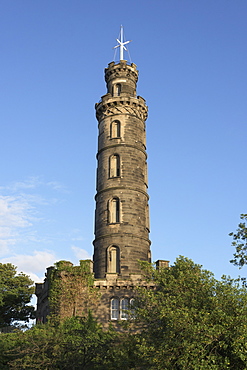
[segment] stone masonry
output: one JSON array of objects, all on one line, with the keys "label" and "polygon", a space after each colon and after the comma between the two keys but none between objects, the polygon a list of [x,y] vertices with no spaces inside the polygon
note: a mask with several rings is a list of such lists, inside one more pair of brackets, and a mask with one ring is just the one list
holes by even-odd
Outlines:
[{"label": "stone masonry", "polygon": [[[94,262],[95,278],[104,278],[108,272],[115,273],[126,278],[133,274],[140,274],[139,260],[150,260],[149,219],[147,184],[147,163],[145,121],[147,117],[147,107],[144,99],[136,95],[136,84],[138,76],[135,64],[128,65],[125,60],[117,64],[111,62],[105,72],[105,77],[107,85],[107,94],[103,96],[100,103],[96,104],[96,116],[99,122],[98,151],[97,185],[95,221]],[[118,250],[117,257],[119,266],[115,271],[109,268],[109,260],[108,251],[111,246],[116,246]],[[111,201],[116,200],[118,209],[111,210]],[[119,166],[118,170],[111,172],[111,160],[114,166]],[[113,132],[113,125],[119,125],[118,132]],[[111,212],[118,212],[118,218],[113,216],[111,220]]]},{"label": "stone masonry", "polygon": [[[139,261],[146,261],[151,262],[151,256],[149,234],[149,210],[147,188],[146,122],[148,109],[143,98],[136,95],[136,86],[138,78],[138,72],[134,63],[129,64],[124,59],[117,63],[111,62],[105,70],[105,77],[107,92],[95,106],[99,132],[98,138],[96,194],[94,254],[93,261],[81,261],[88,264],[89,268],[87,273],[92,276],[93,282],[88,289],[93,289],[97,293],[92,301],[82,280],[82,289],[77,289],[71,305],[66,304],[68,309],[63,308],[63,300],[56,306],[61,318],[86,314],[88,309],[92,310],[95,317],[106,327],[111,322],[118,327],[118,321],[127,319],[126,310],[130,308],[136,293],[136,288],[140,286],[150,289],[156,289],[152,283],[147,284],[143,279]],[[52,307],[49,301],[52,283],[50,279],[52,268],[47,268],[47,277],[43,284],[36,284],[36,294],[38,298],[37,311],[37,320],[46,321],[47,315],[52,314]],[[157,268],[168,267],[168,261],[156,261]],[[64,285],[68,284],[67,273],[59,274]],[[69,272],[73,275],[73,269]]]}]

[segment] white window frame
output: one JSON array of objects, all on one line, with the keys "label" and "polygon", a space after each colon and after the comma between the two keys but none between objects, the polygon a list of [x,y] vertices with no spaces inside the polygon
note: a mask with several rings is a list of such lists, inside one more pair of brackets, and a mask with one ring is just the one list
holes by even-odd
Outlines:
[{"label": "white window frame", "polygon": [[119,319],[119,299],[117,298],[112,298],[110,303],[111,305],[110,310],[111,316],[111,320],[113,320],[114,321]]},{"label": "white window frame", "polygon": [[135,300],[134,298],[130,298],[124,297],[120,298],[113,297],[110,301],[110,316],[112,321],[121,320],[128,320],[129,316],[129,309],[131,312],[131,318],[135,317],[133,305]]},{"label": "white window frame", "polygon": [[121,298],[120,301],[120,319],[123,320],[127,320],[128,318],[128,312],[127,312],[129,308],[129,299],[127,298]]}]

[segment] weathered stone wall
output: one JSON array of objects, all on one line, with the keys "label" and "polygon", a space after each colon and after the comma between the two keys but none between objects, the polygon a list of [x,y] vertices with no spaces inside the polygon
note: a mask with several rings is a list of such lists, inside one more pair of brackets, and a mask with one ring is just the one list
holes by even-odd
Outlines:
[{"label": "weathered stone wall", "polygon": [[90,310],[97,320],[104,328],[108,327],[110,323],[118,329],[121,329],[121,319],[117,320],[112,320],[111,315],[111,300],[117,298],[119,302],[123,299],[134,299],[138,293],[137,287],[144,287],[147,289],[156,289],[153,283],[148,283],[143,279],[142,275],[132,275],[127,279],[122,279],[116,274],[106,274],[105,279],[93,279],[92,268],[92,261],[86,260],[80,262],[80,266],[73,266],[73,264],[67,261],[61,261],[57,263],[55,267],[51,267],[47,269],[46,279],[43,284],[36,284],[36,294],[38,299],[36,317],[37,315],[37,322],[45,322],[50,319],[60,321],[73,316],[87,316]]},{"label": "weathered stone wall", "polygon": [[[58,320],[73,316],[84,316],[91,310],[94,316],[106,328],[111,321],[118,328],[119,320],[111,318],[111,303],[114,299],[120,302],[124,300],[129,301],[136,296],[136,288],[144,285],[148,289],[156,289],[152,283],[147,284],[142,278],[139,260],[151,262],[151,258],[149,234],[149,213],[147,187],[147,172],[146,131],[147,107],[144,99],[136,94],[136,85],[138,78],[138,72],[134,63],[128,64],[124,60],[116,64],[112,62],[105,71],[105,77],[107,85],[107,92],[95,106],[99,129],[97,158],[98,162],[97,171],[95,224],[94,261],[81,261],[79,266],[73,266],[70,262],[60,261],[55,267],[47,269],[47,275],[43,284],[36,284],[36,294],[38,298],[37,309],[37,320],[45,323],[48,314]],[[163,261],[158,261],[159,268],[164,265]]]},{"label": "weathered stone wall", "polygon": [[107,89],[108,93],[111,93],[114,97],[116,91],[114,88],[117,84],[121,84],[121,94],[126,94],[129,96],[135,96],[136,90],[136,85],[138,78],[138,71],[136,70],[136,66],[133,62],[130,66],[124,61],[119,61],[121,62],[116,64],[112,61],[105,70],[105,78],[107,85]]},{"label": "weathered stone wall", "polygon": [[86,316],[90,310],[94,312],[99,303],[100,296],[94,288],[94,281],[92,269],[92,261],[88,260],[80,261],[80,266],[74,266],[70,261],[60,261],[53,267],[48,268],[45,280],[43,284],[36,284],[36,289],[35,293],[38,299],[37,304],[37,314],[36,312],[37,321],[46,322],[48,317],[51,317],[55,320],[62,320],[65,318],[75,316]]},{"label": "weathered stone wall", "polygon": [[[131,274],[140,274],[139,260],[150,261],[149,216],[147,186],[147,164],[145,123],[147,116],[147,107],[143,98],[135,96],[138,73],[134,64],[128,65],[124,60],[118,64],[111,62],[105,72],[108,93],[102,97],[101,103],[96,104],[96,116],[99,123],[98,152],[97,157],[98,163],[97,172],[95,226],[94,255],[94,267],[95,277],[103,279],[108,271],[107,258],[108,248],[113,245],[118,247],[120,251],[120,266],[119,277],[127,277]],[[118,219],[112,223],[110,203],[112,199],[118,199]],[[112,176],[111,157],[118,157],[119,167],[116,175]],[[112,125],[117,121],[119,125],[119,135],[112,135]],[[115,95],[116,84],[121,85],[119,95]]]}]

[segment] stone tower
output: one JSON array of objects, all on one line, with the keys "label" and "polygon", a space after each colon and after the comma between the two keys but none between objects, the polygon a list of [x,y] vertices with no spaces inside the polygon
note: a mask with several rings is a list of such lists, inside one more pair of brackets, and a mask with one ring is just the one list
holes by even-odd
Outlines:
[{"label": "stone tower", "polygon": [[[136,95],[136,86],[138,78],[138,72],[134,63],[128,63],[123,57],[124,45],[129,42],[124,42],[122,33],[120,40],[116,39],[120,45],[120,62],[111,62],[105,70],[105,77],[107,92],[95,106],[99,129],[98,140],[96,194],[95,227],[94,251],[93,262],[89,260],[80,261],[80,266],[73,266],[70,262],[64,261],[58,262],[55,267],[48,268],[44,283],[36,284],[37,306],[37,321],[45,322],[50,314],[58,315],[61,319],[75,315],[86,315],[89,309],[97,319],[105,328],[111,323],[120,328],[119,321],[128,319],[128,310],[132,305],[137,293],[136,288],[142,286],[148,289],[155,289],[154,283],[143,280],[142,272],[139,264],[139,260],[151,262],[151,258],[149,234],[149,212],[147,188],[147,164],[145,123],[147,118],[147,107],[143,98]],[[168,261],[157,260],[156,268],[168,267]],[[59,284],[60,289],[56,289],[56,302],[55,307],[52,286]]]},{"label": "stone tower", "polygon": [[138,78],[138,72],[134,63],[129,64],[124,59],[117,63],[111,62],[105,70],[105,77],[107,92],[95,106],[99,132],[98,139],[96,197],[94,255],[94,271],[96,280],[107,278],[108,274],[115,274],[124,279],[133,275],[141,275],[138,260],[151,261],[149,233],[149,212],[147,188],[147,164],[145,123],[147,116],[147,107],[143,98],[136,95],[136,86]]}]

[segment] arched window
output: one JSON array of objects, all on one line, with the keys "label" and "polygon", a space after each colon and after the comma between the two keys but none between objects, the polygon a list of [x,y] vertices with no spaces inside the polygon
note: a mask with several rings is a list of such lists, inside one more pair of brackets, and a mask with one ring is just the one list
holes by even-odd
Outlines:
[{"label": "arched window", "polygon": [[113,154],[109,159],[109,177],[119,177],[120,175],[120,158],[118,154]]},{"label": "arched window", "polygon": [[116,96],[120,96],[121,92],[121,84],[116,84]]},{"label": "arched window", "polygon": [[108,222],[111,223],[119,223],[120,221],[120,202],[119,198],[115,197],[108,202]]},{"label": "arched window", "polygon": [[119,300],[116,298],[112,298],[111,301],[111,320],[118,320],[119,316]]},{"label": "arched window", "polygon": [[110,246],[107,250],[107,272],[110,273],[120,273],[120,254],[119,247],[117,246]]},{"label": "arched window", "polygon": [[120,121],[116,120],[111,123],[110,130],[110,137],[113,138],[120,138]]},{"label": "arched window", "polygon": [[128,318],[129,301],[127,298],[122,298],[120,301],[120,319],[123,320],[127,320]]}]

